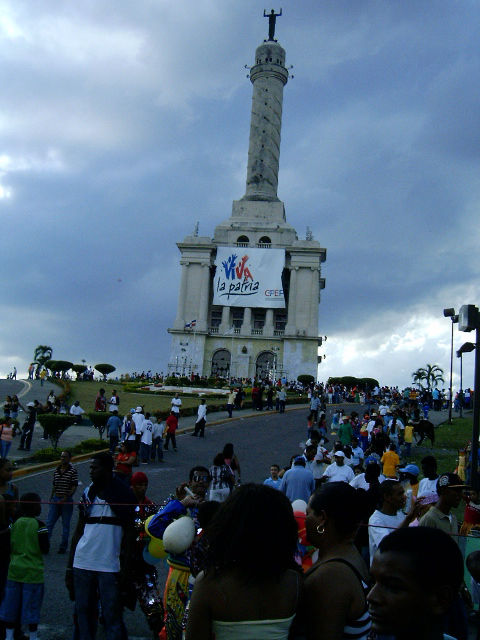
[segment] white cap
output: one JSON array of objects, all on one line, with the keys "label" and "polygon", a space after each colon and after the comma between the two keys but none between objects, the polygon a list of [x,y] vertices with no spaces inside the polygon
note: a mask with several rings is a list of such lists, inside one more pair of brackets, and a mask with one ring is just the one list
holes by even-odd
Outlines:
[{"label": "white cap", "polygon": [[136,413],[140,413],[142,412],[142,408],[141,406],[137,406],[136,411]]},{"label": "white cap", "polygon": [[28,402],[26,406],[29,407],[33,407],[35,406],[33,402]]},{"label": "white cap", "polygon": [[342,451],[335,451],[334,454],[335,457],[340,457],[345,458],[345,453]]}]

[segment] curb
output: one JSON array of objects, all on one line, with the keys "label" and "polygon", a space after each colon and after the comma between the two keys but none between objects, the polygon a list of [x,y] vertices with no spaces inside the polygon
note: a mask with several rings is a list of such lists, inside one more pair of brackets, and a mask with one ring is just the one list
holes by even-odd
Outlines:
[{"label": "curb", "polygon": [[[59,460],[24,467],[13,471],[12,476],[14,478],[26,476],[41,471],[56,468],[59,464]],[[259,415],[270,415],[276,413],[276,410],[269,410],[261,413],[257,412],[245,415],[229,418],[228,417],[223,419],[208,423],[208,426],[215,426],[258,416]],[[98,450],[72,457],[71,462],[80,462],[90,458],[96,453],[105,451],[109,451],[108,446],[107,448]],[[188,433],[194,430],[194,426],[187,426],[177,430],[178,434]],[[286,413],[306,409],[302,405],[284,409]]]}]

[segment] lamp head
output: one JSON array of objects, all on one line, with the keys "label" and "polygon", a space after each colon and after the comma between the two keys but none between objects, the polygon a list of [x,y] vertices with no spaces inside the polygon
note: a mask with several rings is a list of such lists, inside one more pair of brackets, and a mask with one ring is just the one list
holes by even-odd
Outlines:
[{"label": "lamp head", "polygon": [[451,317],[455,316],[455,309],[453,308],[445,308],[443,311],[444,318],[445,317]]}]

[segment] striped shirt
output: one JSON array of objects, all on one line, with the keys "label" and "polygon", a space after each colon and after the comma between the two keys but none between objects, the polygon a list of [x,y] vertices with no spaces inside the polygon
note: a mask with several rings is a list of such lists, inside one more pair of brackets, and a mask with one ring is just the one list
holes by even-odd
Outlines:
[{"label": "striped shirt", "polygon": [[53,488],[52,495],[61,498],[71,497],[73,491],[78,485],[78,473],[75,467],[70,462],[64,471],[61,465],[59,465],[54,472],[53,483]]}]

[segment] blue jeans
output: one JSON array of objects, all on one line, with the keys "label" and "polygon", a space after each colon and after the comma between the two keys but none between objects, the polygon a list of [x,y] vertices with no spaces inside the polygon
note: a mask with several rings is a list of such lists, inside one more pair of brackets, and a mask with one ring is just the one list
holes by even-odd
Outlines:
[{"label": "blue jeans", "polygon": [[51,500],[47,521],[48,536],[51,537],[55,525],[60,516],[62,519],[62,535],[61,548],[65,550],[68,546],[70,524],[73,512],[73,502],[58,502],[62,499],[54,496]]},{"label": "blue jeans", "polygon": [[144,463],[148,463],[150,458],[150,453],[151,445],[146,444],[142,442],[141,441],[140,448],[140,458],[143,464]]},{"label": "blue jeans", "polygon": [[8,453],[12,443],[11,441],[6,441],[0,440],[0,457],[5,459],[8,455]]},{"label": "blue jeans", "polygon": [[121,604],[118,573],[100,572],[74,568],[74,585],[76,609],[79,632],[79,640],[94,640],[92,633],[92,604],[96,599],[97,590],[100,599],[105,626],[105,634],[106,640],[122,640],[123,634],[122,608]]},{"label": "blue jeans", "polygon": [[160,437],[158,437],[153,439],[152,443],[151,452],[151,460],[155,461],[155,460],[158,456],[158,461],[163,460],[163,439]]}]

